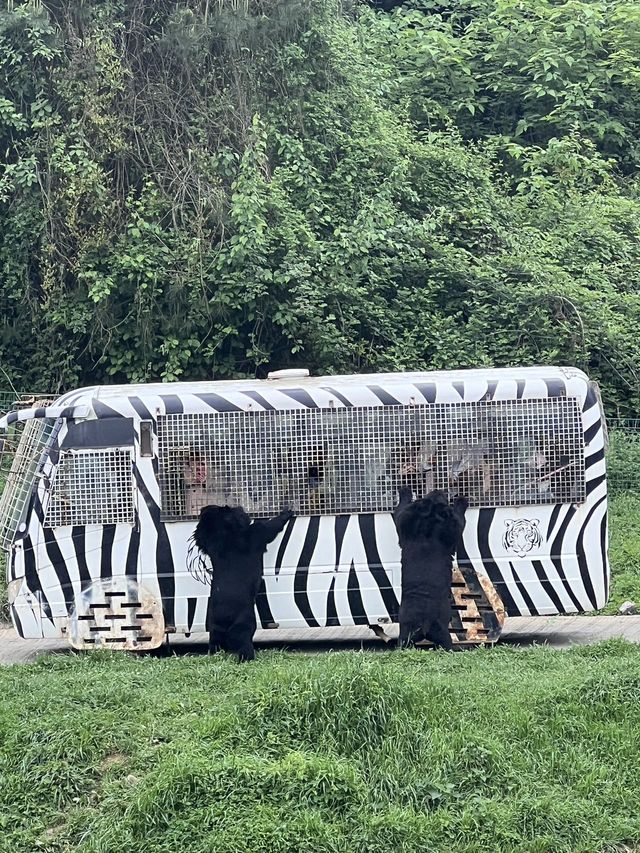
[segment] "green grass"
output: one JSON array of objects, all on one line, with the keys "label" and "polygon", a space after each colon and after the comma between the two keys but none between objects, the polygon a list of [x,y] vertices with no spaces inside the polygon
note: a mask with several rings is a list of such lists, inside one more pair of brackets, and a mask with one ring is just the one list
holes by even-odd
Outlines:
[{"label": "green grass", "polygon": [[624,492],[611,497],[609,507],[609,554],[611,566],[612,578],[609,603],[602,613],[616,613],[621,603],[627,600],[635,601],[640,610],[640,495],[636,492]]},{"label": "green grass", "polygon": [[244,667],[225,657],[139,658],[105,654],[52,657],[33,665],[0,669],[0,850],[15,853],[109,853],[123,851],[206,853],[252,851],[377,853],[381,850],[471,853],[553,853],[621,850],[640,841],[640,647],[616,641],[560,653],[544,648],[479,650],[465,653],[332,653],[316,656],[266,652]]},{"label": "green grass", "polygon": [[[6,579],[6,572],[5,555],[1,548],[0,551],[0,624],[7,623],[11,620],[7,598]],[[0,494],[1,496],[6,479],[8,465],[7,460],[2,458],[2,454],[0,451]]]}]

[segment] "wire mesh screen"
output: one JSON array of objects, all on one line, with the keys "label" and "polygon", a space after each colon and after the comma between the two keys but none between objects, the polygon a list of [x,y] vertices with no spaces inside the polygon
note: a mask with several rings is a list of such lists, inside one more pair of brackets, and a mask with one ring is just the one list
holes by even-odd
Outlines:
[{"label": "wire mesh screen", "polygon": [[72,452],[62,452],[53,484],[43,526],[52,528],[70,525],[134,523],[134,509],[131,453],[127,450],[111,449],[102,451]]},{"label": "wire mesh screen", "polygon": [[164,519],[195,518],[206,504],[242,505],[253,517],[272,515],[286,505],[305,515],[390,511],[396,505],[399,486],[410,485],[418,497],[435,488],[466,495],[474,506],[579,502],[585,499],[583,432],[578,402],[573,397],[414,406],[390,406],[281,411],[166,415],[158,418],[162,509]]},{"label": "wire mesh screen", "polygon": [[19,526],[24,519],[33,489],[36,474],[48,441],[54,429],[55,420],[30,420],[13,428],[12,436],[16,443],[10,468],[6,476],[6,483],[0,499],[0,546],[7,551],[13,542]]}]

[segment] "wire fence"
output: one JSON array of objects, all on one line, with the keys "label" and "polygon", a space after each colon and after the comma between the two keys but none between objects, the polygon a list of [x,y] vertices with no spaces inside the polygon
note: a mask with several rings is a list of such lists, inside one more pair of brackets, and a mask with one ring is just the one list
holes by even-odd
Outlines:
[{"label": "wire fence", "polygon": [[609,436],[608,447],[606,456],[609,491],[613,494],[624,492],[640,492],[640,419],[608,419],[608,432]]},{"label": "wire fence", "polygon": [[[640,492],[640,418],[609,418],[607,422],[608,430],[607,468],[609,491],[613,494],[624,492]],[[56,395],[43,392],[19,392],[0,389],[0,416],[8,411],[40,405],[52,401]],[[21,428],[17,428],[11,436],[0,437],[0,492],[3,485],[2,469],[6,472],[11,463]]]}]

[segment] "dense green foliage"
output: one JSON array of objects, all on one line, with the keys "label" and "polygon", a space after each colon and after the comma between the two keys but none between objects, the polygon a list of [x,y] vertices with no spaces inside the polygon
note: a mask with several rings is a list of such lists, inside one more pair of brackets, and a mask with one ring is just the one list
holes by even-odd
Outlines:
[{"label": "dense green foliage", "polygon": [[453,5],[413,0],[389,14],[345,0],[191,0],[32,1],[10,3],[0,14],[0,365],[17,385],[55,389],[83,382],[260,375],[266,366],[305,364],[317,372],[539,363],[577,363],[601,381],[609,410],[627,415],[638,409],[640,221],[636,176],[640,109],[640,13],[636,4],[603,0],[467,0]]},{"label": "dense green foliage", "polygon": [[619,641],[562,652],[545,649],[499,649],[450,655],[439,653],[340,653],[318,656],[266,652],[245,668],[222,656],[154,660],[104,654],[50,658],[35,665],[0,669],[0,817],[3,849],[12,853],[103,853],[143,849],[149,853],[183,850],[193,853],[230,853],[247,850],[373,853],[380,850],[474,853],[555,853],[623,850],[640,839],[640,786],[635,757],[640,750],[640,648]]}]

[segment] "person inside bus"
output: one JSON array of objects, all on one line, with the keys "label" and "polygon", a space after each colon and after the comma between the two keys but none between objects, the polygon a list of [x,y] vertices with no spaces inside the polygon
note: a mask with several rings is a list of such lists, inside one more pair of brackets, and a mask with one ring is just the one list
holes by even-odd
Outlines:
[{"label": "person inside bus", "polygon": [[432,491],[435,485],[435,462],[438,448],[430,443],[414,441],[400,448],[396,456],[394,467],[399,481],[398,486],[409,486],[416,497],[421,497]]},{"label": "person inside bus", "polygon": [[207,477],[207,467],[198,450],[191,450],[184,463],[183,478],[185,493],[185,513],[189,516],[197,516],[202,508],[208,504],[206,491]]},{"label": "person inside bus", "polygon": [[307,482],[309,503],[309,507],[311,514],[321,514],[325,508],[325,450],[321,447],[317,447],[312,451],[307,470]]}]

